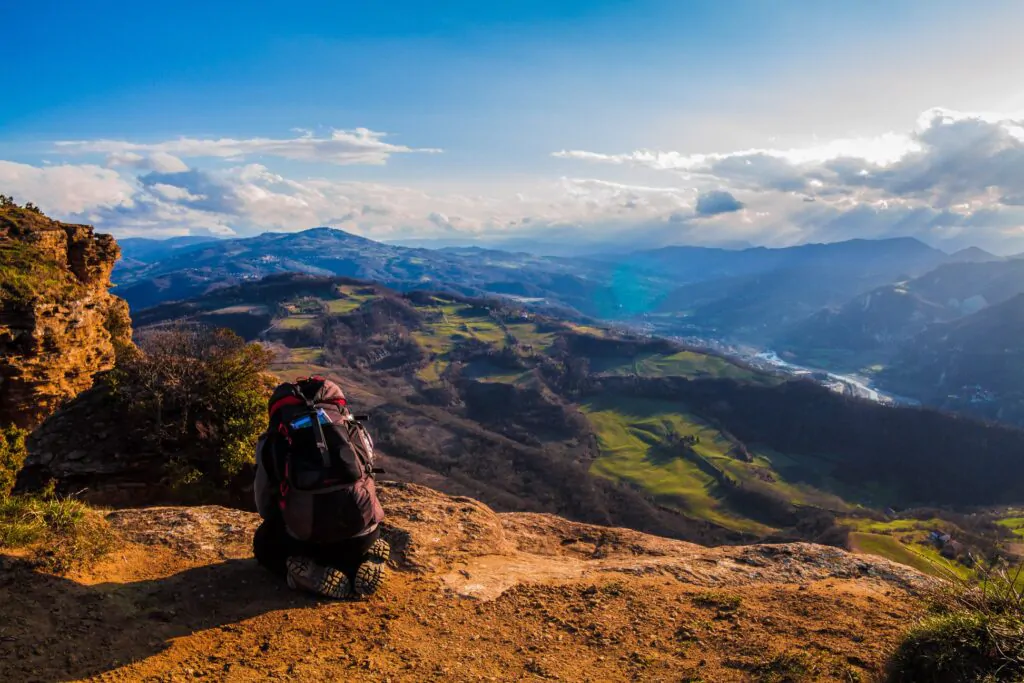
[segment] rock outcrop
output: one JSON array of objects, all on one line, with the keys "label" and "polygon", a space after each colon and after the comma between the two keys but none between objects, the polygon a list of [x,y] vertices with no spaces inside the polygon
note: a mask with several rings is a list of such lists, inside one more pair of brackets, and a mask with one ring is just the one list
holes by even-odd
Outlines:
[{"label": "rock outcrop", "polygon": [[393,546],[391,575],[382,593],[367,601],[322,602],[294,592],[255,564],[250,546],[258,515],[214,506],[124,509],[106,515],[117,541],[114,550],[93,569],[65,578],[30,570],[11,557],[9,571],[0,575],[0,602],[12,617],[0,627],[0,680],[50,681],[92,678],[103,681],[251,680],[480,681],[560,680],[565,681],[843,681],[879,679],[887,655],[921,610],[914,597],[930,580],[911,569],[883,560],[804,543],[710,548],[621,529],[576,523],[547,514],[497,513],[472,498],[446,496],[425,487],[382,483],[380,491],[388,515],[385,532]]},{"label": "rock outcrop", "polygon": [[41,423],[27,439],[28,455],[18,475],[15,490],[21,492],[38,491],[51,483],[59,495],[75,494],[93,504],[121,506],[128,505],[143,505],[167,501],[170,494],[166,482],[167,455],[160,450],[158,442],[147,442],[139,438],[130,421],[117,416],[120,409],[107,384],[102,382],[83,392]]},{"label": "rock outcrop", "polygon": [[0,206],[0,424],[13,423],[23,427],[34,427],[69,399],[92,386],[96,373],[113,368],[116,346],[130,343],[131,326],[126,303],[110,293],[110,275],[120,252],[115,240],[110,235],[96,234],[91,226],[60,223],[35,211],[14,206]]}]

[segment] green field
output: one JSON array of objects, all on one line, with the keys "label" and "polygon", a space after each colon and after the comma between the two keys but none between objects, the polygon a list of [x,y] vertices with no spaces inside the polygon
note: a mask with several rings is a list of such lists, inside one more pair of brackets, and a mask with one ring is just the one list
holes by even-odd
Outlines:
[{"label": "green field", "polygon": [[1024,538],[1024,517],[1009,517],[997,521],[997,523],[1011,530],[1016,535]]},{"label": "green field", "polygon": [[676,376],[694,379],[703,378],[726,378],[746,381],[763,382],[771,376],[737,365],[717,356],[685,350],[672,354],[647,354],[633,358],[609,358],[594,362],[593,366],[596,371],[616,375],[634,374],[645,377],[662,376]]},{"label": "green field", "polygon": [[328,312],[332,314],[343,314],[350,313],[361,305],[364,302],[355,298],[345,298],[332,300],[326,302]]},{"label": "green field", "polygon": [[954,533],[956,529],[946,529],[951,525],[937,518],[921,519],[898,519],[882,521],[860,518],[848,518],[842,520],[844,525],[849,526],[857,531],[879,534],[892,534],[896,533],[907,534],[913,532],[921,532],[917,535],[922,540],[926,537],[928,532],[937,529],[942,529]]},{"label": "green field", "polygon": [[268,310],[265,305],[255,304],[239,304],[211,311],[206,314],[211,315],[220,315],[241,314],[245,313],[255,315],[260,315],[267,314]]},{"label": "green field", "polygon": [[436,382],[440,380],[442,375],[449,365],[448,361],[442,360],[434,360],[427,364],[415,374],[420,379],[427,382]]},{"label": "green field", "polygon": [[539,332],[536,324],[531,322],[505,324],[507,331],[521,344],[532,346],[535,351],[542,351],[548,349],[553,343],[555,339],[555,334],[551,332]]},{"label": "green field", "polygon": [[609,332],[605,329],[592,326],[572,323],[568,323],[568,327],[577,333],[586,334],[598,337],[607,337]]},{"label": "green field", "polygon": [[486,316],[478,316],[469,314],[470,307],[464,305],[448,303],[428,310],[433,316],[423,324],[422,329],[415,331],[412,336],[419,345],[429,352],[436,354],[444,354],[457,342],[464,339],[476,339],[487,344],[498,344],[503,342],[505,336],[498,324]]},{"label": "green field", "polygon": [[360,293],[359,288],[352,286],[344,285],[338,287],[336,291],[340,298],[326,301],[327,310],[330,314],[339,315],[350,313],[360,306],[377,296],[374,294]]},{"label": "green field", "polygon": [[905,544],[893,536],[882,534],[858,531],[850,533],[850,546],[853,551],[882,557],[914,568],[924,573],[942,578],[967,577],[972,573],[968,568],[945,559],[932,547],[916,543]]},{"label": "green field", "polygon": [[308,326],[314,323],[318,318],[313,315],[294,315],[280,319],[275,323],[275,327],[282,329],[300,329]]},{"label": "green field", "polygon": [[290,349],[290,361],[294,363],[308,363],[317,364],[322,361],[322,349],[313,347],[299,347]]},{"label": "green field", "polygon": [[715,430],[688,413],[678,404],[641,399],[599,399],[580,406],[597,431],[601,454],[590,468],[593,474],[634,484],[669,504],[673,504],[691,516],[708,520],[728,528],[754,533],[768,533],[771,527],[733,513],[721,499],[715,478],[690,459],[669,455],[671,435],[695,435],[701,439],[693,448],[700,455],[710,459],[725,457],[730,444]]},{"label": "green field", "polygon": [[[601,454],[592,466],[592,471],[602,476],[627,481],[659,497],[668,497],[683,501],[682,508],[691,514],[739,531],[765,533],[770,527],[731,508],[722,487],[724,480],[771,493],[794,505],[811,505],[842,513],[851,508],[840,496],[800,480],[807,474],[826,481],[816,470],[828,471],[830,462],[809,457],[792,458],[767,451],[749,450],[750,462],[737,450],[735,442],[720,431],[687,411],[685,405],[676,402],[629,398],[608,397],[594,399],[580,406],[597,432]],[[695,436],[700,440],[692,446],[693,455],[686,456],[676,440],[685,436]]]},{"label": "green field", "polygon": [[463,371],[462,376],[484,382],[506,383],[513,384],[525,374],[525,370],[503,368],[495,365],[485,360],[475,361],[466,366]]}]

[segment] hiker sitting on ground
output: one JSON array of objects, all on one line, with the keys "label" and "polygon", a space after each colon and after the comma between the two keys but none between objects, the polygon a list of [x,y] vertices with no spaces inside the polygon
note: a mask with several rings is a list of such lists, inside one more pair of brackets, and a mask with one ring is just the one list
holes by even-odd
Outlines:
[{"label": "hiker sitting on ground", "polygon": [[379,525],[385,515],[376,495],[373,474],[373,443],[367,431],[347,408],[345,397],[337,384],[318,376],[279,385],[269,400],[269,429],[259,439],[256,456],[255,494],[257,507],[264,521],[254,534],[254,553],[258,562],[275,574],[287,578],[288,586],[333,598],[372,595],[381,585],[390,547],[380,536]]}]

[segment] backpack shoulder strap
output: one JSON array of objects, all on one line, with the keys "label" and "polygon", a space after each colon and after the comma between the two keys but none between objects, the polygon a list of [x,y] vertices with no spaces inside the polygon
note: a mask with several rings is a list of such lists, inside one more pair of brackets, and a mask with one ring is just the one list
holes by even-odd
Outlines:
[{"label": "backpack shoulder strap", "polygon": [[303,392],[298,384],[292,384],[294,394],[304,402],[309,412],[311,420],[317,447],[321,457],[324,469],[331,467],[330,453],[319,417],[317,407],[314,401],[315,397],[307,397]]}]

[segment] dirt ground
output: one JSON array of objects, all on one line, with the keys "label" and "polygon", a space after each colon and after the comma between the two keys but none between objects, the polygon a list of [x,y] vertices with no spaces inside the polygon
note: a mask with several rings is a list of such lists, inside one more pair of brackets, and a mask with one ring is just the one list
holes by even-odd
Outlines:
[{"label": "dirt ground", "polygon": [[19,557],[3,556],[0,580],[0,681],[12,681],[361,680],[372,681],[641,680],[698,681],[868,681],[880,678],[886,655],[917,613],[914,595],[927,580],[898,565],[807,544],[710,549],[632,532],[578,524],[545,515],[496,514],[470,498],[452,498],[418,486],[394,486],[383,489],[395,555],[387,589],[367,601],[324,602],[291,592],[252,561],[247,542],[258,520],[251,514],[220,508],[156,508],[115,512],[109,518],[121,538],[118,549],[90,571],[63,578],[33,571]]}]

